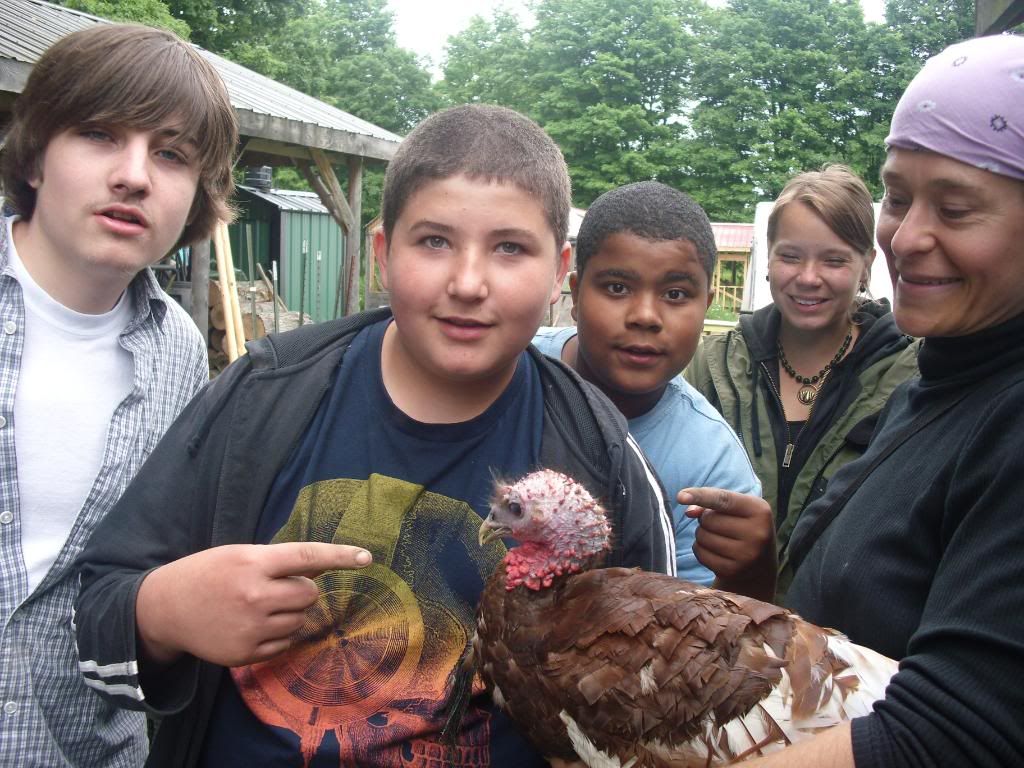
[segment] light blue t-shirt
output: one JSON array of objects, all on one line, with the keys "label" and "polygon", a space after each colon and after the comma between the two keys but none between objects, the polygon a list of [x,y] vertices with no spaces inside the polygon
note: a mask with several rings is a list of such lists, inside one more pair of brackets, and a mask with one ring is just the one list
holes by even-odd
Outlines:
[{"label": "light blue t-shirt", "polygon": [[[733,430],[703,396],[678,374],[669,384],[656,406],[643,415],[628,420],[629,429],[658,473],[671,501],[682,488],[708,486],[761,496],[761,487],[744,448]],[[714,579],[714,574],[698,562],[692,551],[698,520],[685,517],[682,505],[674,504],[673,511],[677,558],[678,578],[709,585]],[[559,358],[566,342],[576,335],[575,327],[541,327],[532,342],[544,354]]]}]

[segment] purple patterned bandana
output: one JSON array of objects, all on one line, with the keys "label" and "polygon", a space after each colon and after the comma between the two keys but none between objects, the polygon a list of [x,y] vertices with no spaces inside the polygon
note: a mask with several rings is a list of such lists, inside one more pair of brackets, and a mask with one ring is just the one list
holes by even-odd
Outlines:
[{"label": "purple patterned bandana", "polygon": [[896,108],[885,146],[916,150],[925,149],[950,157],[966,164],[1024,181],[1024,37],[1012,35],[993,35],[970,40],[950,46],[941,53],[929,59],[907,88]]}]

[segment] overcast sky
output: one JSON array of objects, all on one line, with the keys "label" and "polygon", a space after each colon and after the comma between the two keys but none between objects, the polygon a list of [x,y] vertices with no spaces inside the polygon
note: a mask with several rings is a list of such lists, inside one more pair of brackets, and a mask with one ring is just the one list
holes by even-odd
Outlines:
[{"label": "overcast sky", "polygon": [[[398,45],[422,56],[429,57],[434,66],[435,71],[439,71],[448,37],[463,30],[474,15],[480,15],[489,18],[494,8],[503,5],[508,8],[522,12],[525,3],[519,0],[387,0],[395,15],[395,28]],[[860,0],[868,21],[880,21],[884,19],[884,0]],[[713,0],[711,4],[720,4],[723,0]]]}]

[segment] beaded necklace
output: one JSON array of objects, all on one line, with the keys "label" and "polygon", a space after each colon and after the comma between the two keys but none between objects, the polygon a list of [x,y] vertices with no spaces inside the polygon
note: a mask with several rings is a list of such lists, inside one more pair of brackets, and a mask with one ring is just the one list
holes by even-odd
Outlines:
[{"label": "beaded necklace", "polygon": [[778,355],[780,365],[787,374],[801,385],[798,391],[798,398],[803,405],[812,405],[832,368],[845,356],[852,339],[852,326],[848,331],[842,344],[832,359],[815,375],[811,377],[805,377],[798,374],[786,358],[781,340],[777,342]]}]

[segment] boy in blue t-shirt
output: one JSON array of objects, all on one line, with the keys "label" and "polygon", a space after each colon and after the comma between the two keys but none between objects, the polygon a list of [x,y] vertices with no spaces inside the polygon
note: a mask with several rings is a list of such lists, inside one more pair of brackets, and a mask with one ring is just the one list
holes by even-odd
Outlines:
[{"label": "boy in blue t-shirt", "polygon": [[[760,496],[761,487],[740,441],[718,412],[680,376],[699,344],[705,313],[713,297],[710,287],[717,252],[710,222],[701,207],[685,194],[658,182],[646,181],[618,187],[599,197],[588,210],[577,236],[576,271],[569,276],[576,328],[541,328],[533,341],[541,351],[569,363],[587,380],[598,386],[629,420],[629,430],[649,458],[670,495],[692,487],[711,487]],[[702,526],[679,503],[673,509],[678,577],[770,599],[774,577],[766,563],[773,560],[774,533],[771,519],[743,518],[720,511],[704,513]]]},{"label": "boy in blue t-shirt", "polygon": [[374,251],[391,298],[391,308],[262,339],[188,407],[83,553],[82,589],[76,617],[80,666],[88,684],[107,697],[162,719],[151,750],[151,766],[360,765],[544,766],[544,762],[478,690],[454,747],[439,740],[449,679],[473,631],[475,606],[487,578],[505,553],[503,546],[480,548],[476,536],[497,476],[513,477],[543,465],[577,477],[607,504],[616,536],[608,564],[675,572],[671,519],[662,490],[611,404],[566,367],[526,348],[568,270],[569,177],[559,149],[536,124],[508,109],[476,105],[451,109],[428,118],[407,137],[391,162],[385,180],[382,230],[374,238]]}]

